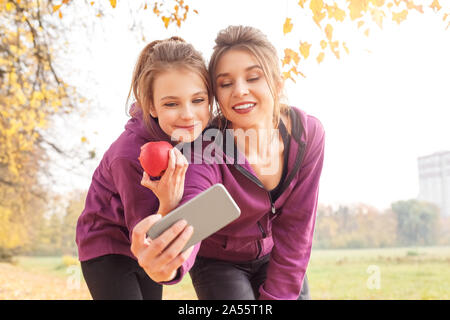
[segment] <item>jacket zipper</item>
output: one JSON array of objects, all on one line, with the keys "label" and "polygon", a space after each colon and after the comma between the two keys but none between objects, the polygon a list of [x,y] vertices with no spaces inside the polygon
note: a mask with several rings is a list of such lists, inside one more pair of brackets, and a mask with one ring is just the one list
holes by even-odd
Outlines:
[{"label": "jacket zipper", "polygon": [[[256,184],[261,188],[267,192],[271,206],[271,212],[273,217],[277,213],[276,208],[271,196],[270,191],[267,191],[261,181],[254,176],[250,173],[244,168],[235,161],[234,166],[239,171],[250,180]],[[299,150],[300,156],[298,156],[295,162],[294,167],[283,184],[282,189],[282,193],[293,179],[294,175],[296,174],[299,169],[304,157],[305,149],[305,143],[299,140]],[[257,224],[262,234],[264,240],[267,236],[260,222],[258,220]],[[262,247],[260,241],[257,241],[258,250],[257,259],[261,253]],[[238,146],[234,145],[234,154],[237,154],[237,147]]]},{"label": "jacket zipper", "polygon": [[[265,190],[265,189],[261,182],[254,176],[247,171],[242,167],[239,165],[235,165],[238,170],[245,176],[249,179],[267,192],[271,206],[271,212],[272,214],[276,214],[276,209],[271,196],[270,192]],[[258,220],[257,224],[260,231],[263,239],[267,237],[267,235],[262,226],[260,222]],[[258,250],[256,258],[259,258],[262,251],[262,246],[259,240],[257,242]]]}]

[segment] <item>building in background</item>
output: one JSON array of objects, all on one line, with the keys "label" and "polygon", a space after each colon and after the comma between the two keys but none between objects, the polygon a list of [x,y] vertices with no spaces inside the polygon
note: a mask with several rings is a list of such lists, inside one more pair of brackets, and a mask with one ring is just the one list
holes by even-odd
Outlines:
[{"label": "building in background", "polygon": [[442,216],[450,217],[450,151],[444,151],[421,157],[418,158],[419,176],[419,200],[427,201],[435,204],[440,208]]}]

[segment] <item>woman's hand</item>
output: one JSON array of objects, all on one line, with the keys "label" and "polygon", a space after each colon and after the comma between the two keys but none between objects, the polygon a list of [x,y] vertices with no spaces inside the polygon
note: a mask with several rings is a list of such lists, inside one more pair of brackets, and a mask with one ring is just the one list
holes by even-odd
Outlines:
[{"label": "woman's hand", "polygon": [[152,190],[159,200],[159,207],[158,214],[165,215],[176,207],[182,198],[184,190],[184,184],[186,171],[188,167],[188,162],[186,159],[177,148],[173,148],[169,154],[169,162],[168,167],[159,181],[151,181],[145,170],[140,184]]},{"label": "woman's hand", "polygon": [[188,259],[193,249],[193,245],[182,253],[181,251],[193,233],[193,226],[187,226],[186,220],[181,220],[175,223],[158,237],[154,239],[147,238],[146,234],[151,226],[161,219],[161,215],[157,214],[148,217],[140,221],[133,230],[132,237],[131,250],[138,260],[139,265],[143,268],[150,278],[157,282],[166,282],[174,279],[177,273],[177,269]]}]

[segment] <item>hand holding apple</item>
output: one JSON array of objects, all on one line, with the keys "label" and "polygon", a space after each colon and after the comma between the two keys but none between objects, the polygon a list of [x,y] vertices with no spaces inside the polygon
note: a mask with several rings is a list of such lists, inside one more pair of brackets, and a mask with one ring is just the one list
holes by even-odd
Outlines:
[{"label": "hand holding apple", "polygon": [[[158,213],[164,216],[166,214],[173,210],[179,203],[183,196],[185,175],[189,164],[187,160],[177,148],[173,148],[166,152],[169,156],[167,169],[163,170],[165,166],[161,166],[151,174],[162,175],[160,180],[151,180],[146,170],[145,170],[141,181],[141,185],[148,188],[155,194],[159,201],[159,206]],[[145,162],[144,160],[140,160],[141,162]]]},{"label": "hand holding apple", "polygon": [[148,142],[142,146],[139,158],[140,163],[144,170],[149,176],[154,177],[160,177],[167,168],[169,163],[169,152],[173,147],[171,144],[165,141],[158,141],[156,142]]}]

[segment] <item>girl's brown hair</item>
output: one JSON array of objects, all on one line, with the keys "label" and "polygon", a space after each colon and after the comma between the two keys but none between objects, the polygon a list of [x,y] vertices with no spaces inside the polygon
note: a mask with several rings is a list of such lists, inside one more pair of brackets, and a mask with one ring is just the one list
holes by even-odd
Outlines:
[{"label": "girl's brown hair", "polygon": [[[208,71],[204,60],[201,53],[195,49],[192,45],[184,41],[182,38],[174,36],[168,39],[162,40],[157,40],[150,43],[141,51],[134,69],[131,85],[127,100],[128,101],[132,93],[134,97],[136,106],[141,110],[144,122],[150,133],[155,133],[156,131],[154,127],[156,122],[151,119],[150,111],[154,111],[153,100],[153,85],[157,76],[169,69],[186,69],[199,75],[207,89],[210,106],[212,105],[213,95]],[[129,111],[134,117],[133,109]]]},{"label": "girl's brown hair", "polygon": [[[217,65],[223,54],[232,49],[239,50],[245,50],[254,56],[260,65],[264,73],[265,77],[274,99],[274,111],[273,118],[274,126],[277,127],[280,118],[281,112],[288,114],[289,107],[285,104],[281,103],[281,90],[283,82],[279,61],[276,49],[262,32],[258,29],[248,26],[229,26],[219,32],[215,40],[215,44],[209,64],[209,71],[213,92],[216,93],[217,85],[215,80]],[[226,120],[218,107],[216,111],[217,118],[216,119],[220,129],[224,128]]]}]

